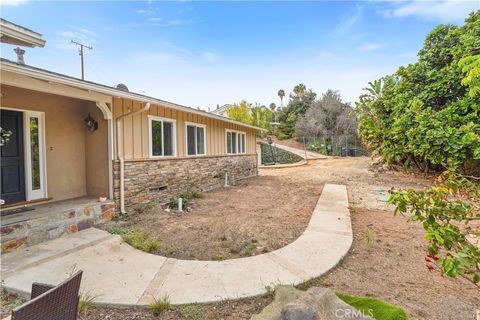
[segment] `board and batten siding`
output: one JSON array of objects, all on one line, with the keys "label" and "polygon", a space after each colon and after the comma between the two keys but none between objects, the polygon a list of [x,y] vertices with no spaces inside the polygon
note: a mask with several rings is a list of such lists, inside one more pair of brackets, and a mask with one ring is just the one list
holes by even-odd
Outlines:
[{"label": "board and batten siding", "polygon": [[[185,122],[206,125],[206,144],[207,152],[206,156],[221,156],[226,155],[226,131],[227,129],[245,132],[246,136],[246,154],[256,154],[256,134],[255,129],[187,112],[175,110],[164,106],[152,104],[149,110],[133,116],[127,116],[121,120],[123,129],[119,133],[119,142],[120,151],[125,160],[140,160],[149,158],[149,148],[148,115],[156,116],[176,120],[176,146],[177,158],[186,158],[185,141]],[[113,98],[113,116],[116,118],[124,114],[137,111],[142,108],[143,104],[139,102],[121,98]]]}]

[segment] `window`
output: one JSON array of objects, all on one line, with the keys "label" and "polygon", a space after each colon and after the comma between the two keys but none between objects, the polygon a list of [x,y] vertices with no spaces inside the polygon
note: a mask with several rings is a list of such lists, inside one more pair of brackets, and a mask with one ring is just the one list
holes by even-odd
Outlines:
[{"label": "window", "polygon": [[38,190],[41,188],[40,177],[40,151],[39,128],[39,118],[34,116],[29,116],[30,140],[30,145],[31,165],[30,163],[31,169],[31,180],[32,190]]},{"label": "window", "polygon": [[167,119],[151,116],[149,116],[149,128],[150,156],[152,157],[175,156],[176,150],[175,120],[171,119]]},{"label": "window", "polygon": [[194,155],[206,155],[206,135],[205,131],[207,127],[203,125],[187,123],[186,126],[186,147],[187,155],[191,156]]},{"label": "window", "polygon": [[227,154],[239,154],[246,153],[246,134],[243,132],[234,131],[230,130],[227,130],[226,135],[226,146]]}]

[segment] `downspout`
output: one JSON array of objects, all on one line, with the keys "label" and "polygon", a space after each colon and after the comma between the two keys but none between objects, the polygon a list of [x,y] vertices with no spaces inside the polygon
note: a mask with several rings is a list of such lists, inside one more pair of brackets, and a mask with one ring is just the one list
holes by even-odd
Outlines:
[{"label": "downspout", "polygon": [[120,210],[122,214],[126,214],[125,208],[124,185],[124,158],[122,153],[120,150],[119,131],[120,133],[120,120],[121,120],[128,116],[133,116],[137,114],[141,113],[150,109],[150,103],[145,103],[145,105],[140,109],[136,111],[124,114],[116,118],[116,131],[117,157],[119,161],[120,167]]}]

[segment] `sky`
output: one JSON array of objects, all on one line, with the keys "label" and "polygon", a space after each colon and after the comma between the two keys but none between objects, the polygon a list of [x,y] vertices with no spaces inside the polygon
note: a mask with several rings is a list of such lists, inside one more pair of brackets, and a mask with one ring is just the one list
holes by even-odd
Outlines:
[{"label": "sky", "polygon": [[[249,2],[219,1],[214,2],[196,1],[158,2],[154,1],[54,1],[0,0],[1,17],[40,33],[47,42],[44,48],[27,48],[25,58],[26,64],[80,78],[80,60],[77,48],[69,41],[74,40],[90,45],[94,49],[85,51],[85,79],[108,85],[125,84],[131,91],[192,107],[213,110],[216,106],[246,100],[253,103],[268,105],[273,102],[279,105],[278,89],[284,89],[288,95],[296,84],[302,83],[320,95],[328,89],[339,90],[344,101],[354,103],[368,82],[396,71],[399,66],[415,62],[417,53],[429,31],[439,24],[446,23],[461,25],[470,12],[480,9],[480,1],[319,1],[300,2],[274,1]],[[16,60],[12,46],[1,44],[1,57]]]}]

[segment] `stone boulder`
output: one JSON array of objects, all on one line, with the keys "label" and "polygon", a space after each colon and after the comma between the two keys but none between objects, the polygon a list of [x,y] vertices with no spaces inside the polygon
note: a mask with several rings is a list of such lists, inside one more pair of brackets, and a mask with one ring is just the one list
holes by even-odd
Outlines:
[{"label": "stone boulder", "polygon": [[365,316],[360,312],[351,306],[339,299],[332,290],[325,288],[313,287],[305,291],[298,290],[291,286],[278,286],[275,291],[275,297],[273,302],[265,308],[260,314],[252,316],[251,320],[343,320],[352,319],[373,320],[372,318]]}]

